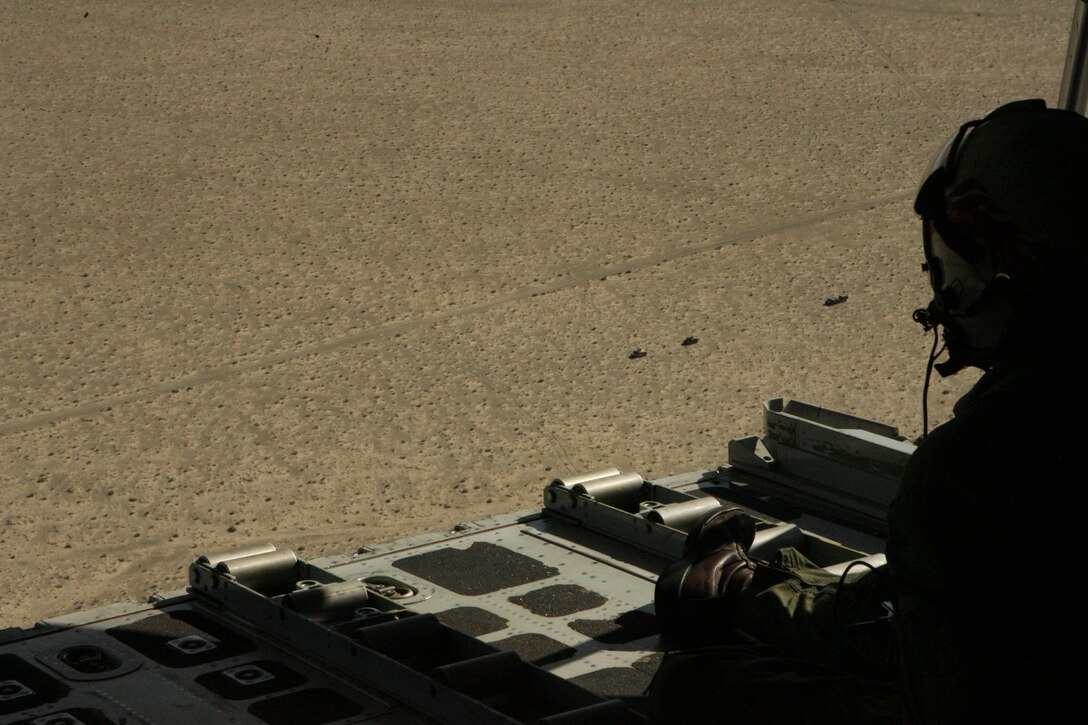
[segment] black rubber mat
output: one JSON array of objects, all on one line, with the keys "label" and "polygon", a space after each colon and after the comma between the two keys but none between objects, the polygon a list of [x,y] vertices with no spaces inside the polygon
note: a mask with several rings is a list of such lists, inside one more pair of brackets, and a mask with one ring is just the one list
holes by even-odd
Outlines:
[{"label": "black rubber mat", "polygon": [[581,619],[573,621],[569,625],[572,629],[597,641],[606,644],[619,644],[637,640],[659,633],[659,627],[656,617],[652,614],[639,610],[634,610],[622,614],[611,620],[599,620]]},{"label": "black rubber mat", "polygon": [[598,670],[571,678],[570,682],[607,699],[618,698],[618,699],[635,698],[642,697],[653,678],[649,675],[629,667],[617,667]]},{"label": "black rubber mat", "polygon": [[651,652],[633,663],[632,667],[637,670],[646,674],[653,676],[659,668],[664,657],[664,652]]},{"label": "black rubber mat", "polygon": [[0,658],[0,715],[22,711],[59,700],[69,692],[69,688],[60,681],[52,677],[23,659],[13,654],[2,654]]},{"label": "black rubber mat", "polygon": [[453,592],[464,595],[480,595],[549,578],[558,575],[558,570],[534,559],[498,545],[477,541],[465,550],[450,548],[440,549],[400,559],[394,562],[394,566]]},{"label": "black rubber mat", "polygon": [[223,626],[191,610],[180,610],[153,616],[128,624],[106,630],[107,634],[164,666],[172,668],[183,668],[203,664],[249,652],[256,648],[253,643]]},{"label": "black rubber mat", "polygon": [[516,652],[525,661],[539,666],[552,663],[573,657],[577,651],[563,643],[541,634],[530,633],[515,635],[498,641],[490,642],[494,647],[503,650]]},{"label": "black rubber mat", "polygon": [[534,590],[524,595],[511,597],[508,600],[517,604],[540,616],[551,617],[563,616],[598,607],[609,601],[604,596],[578,585],[570,584],[560,584]]},{"label": "black rubber mat", "polygon": [[472,637],[476,637],[505,629],[509,625],[507,620],[487,610],[476,607],[459,607],[437,613],[437,617],[442,624]]},{"label": "black rubber mat", "polygon": [[315,688],[296,692],[260,701],[249,706],[248,711],[253,715],[269,725],[320,725],[360,714],[363,710],[360,705],[332,690],[321,688]]},{"label": "black rubber mat", "polygon": [[216,672],[206,673],[195,678],[196,682],[222,698],[232,700],[251,699],[301,685],[306,681],[305,677],[279,662],[268,660],[262,660],[232,667]]}]

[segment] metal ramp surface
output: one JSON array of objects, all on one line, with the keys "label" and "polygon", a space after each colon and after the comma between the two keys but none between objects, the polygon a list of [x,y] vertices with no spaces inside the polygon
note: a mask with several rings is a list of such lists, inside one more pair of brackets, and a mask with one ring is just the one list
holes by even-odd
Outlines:
[{"label": "metal ramp surface", "polygon": [[[0,723],[267,723],[271,725],[310,723],[638,723],[644,721],[645,693],[665,649],[652,609],[656,573],[679,556],[687,529],[707,511],[722,505],[741,505],[760,519],[754,555],[768,556],[781,546],[793,546],[830,569],[882,551],[882,541],[857,526],[815,515],[794,501],[769,494],[761,484],[781,485],[734,466],[652,481],[613,469],[554,480],[544,490],[544,509],[501,516],[359,550],[354,554],[303,561],[290,551],[265,544],[206,554],[191,564],[189,589],[142,604],[115,605],[51,620],[31,629],[0,632]],[[850,473],[862,485],[883,486],[871,465],[862,460]]]}]

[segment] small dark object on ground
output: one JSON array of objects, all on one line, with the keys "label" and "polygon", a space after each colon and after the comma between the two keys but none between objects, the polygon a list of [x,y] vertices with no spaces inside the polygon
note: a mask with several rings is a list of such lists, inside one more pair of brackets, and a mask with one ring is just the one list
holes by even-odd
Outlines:
[{"label": "small dark object on ground", "polygon": [[839,296],[826,298],[823,305],[827,306],[831,306],[843,303],[848,300],[848,295],[844,294],[837,295]]},{"label": "small dark object on ground", "polygon": [[684,346],[690,346],[695,344],[699,342],[699,338],[692,336],[688,336],[680,343]]},{"label": "small dark object on ground", "polygon": [[628,355],[629,359],[635,359],[640,358],[646,356],[646,351],[641,348],[635,348]]}]

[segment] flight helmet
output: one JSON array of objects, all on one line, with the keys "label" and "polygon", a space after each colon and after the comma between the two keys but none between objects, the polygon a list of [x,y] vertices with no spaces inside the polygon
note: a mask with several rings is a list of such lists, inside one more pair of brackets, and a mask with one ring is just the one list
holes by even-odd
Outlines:
[{"label": "flight helmet", "polygon": [[914,209],[922,217],[925,265],[934,296],[927,308],[915,311],[915,318],[929,329],[941,325],[950,359],[935,366],[941,375],[950,375],[968,366],[989,369],[1016,343],[1017,332],[1039,321],[1039,316],[1069,315],[1071,310],[1053,308],[1057,302],[1072,299],[1088,279],[1088,119],[1074,112],[1048,108],[1042,99],[1033,99],[1005,104],[982,119],[967,122],[942,146],[918,192]]}]

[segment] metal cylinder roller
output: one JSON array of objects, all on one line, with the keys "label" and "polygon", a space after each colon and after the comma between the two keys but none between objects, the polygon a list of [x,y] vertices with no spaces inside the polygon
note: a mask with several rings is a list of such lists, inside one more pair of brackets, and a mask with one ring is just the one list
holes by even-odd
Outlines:
[{"label": "metal cylinder roller", "polygon": [[579,484],[583,484],[591,481],[616,475],[620,473],[619,469],[609,468],[582,474],[554,479],[551,483],[552,486],[571,488]]},{"label": "metal cylinder roller", "polygon": [[649,521],[683,531],[688,531],[699,519],[710,511],[722,508],[721,502],[713,497],[699,497],[690,500],[651,508],[643,514],[645,519]]},{"label": "metal cylinder roller", "polygon": [[627,725],[634,721],[631,711],[623,701],[614,699],[573,710],[548,716],[539,720],[537,725]]},{"label": "metal cylinder roller", "polygon": [[297,579],[297,569],[298,559],[292,550],[277,550],[276,551],[259,553],[237,558],[222,560],[215,567],[219,573],[232,575],[238,583],[263,594],[276,593],[292,590]]},{"label": "metal cylinder roller", "polygon": [[276,546],[267,543],[265,544],[254,544],[246,546],[220,549],[212,551],[202,555],[197,558],[197,563],[207,565],[214,568],[223,561],[245,557],[258,554],[276,552]]},{"label": "metal cylinder roller", "polygon": [[887,563],[885,554],[881,553],[878,553],[826,567],[824,568],[830,573],[841,576],[849,569],[852,574],[859,574],[871,568],[879,568]]},{"label": "metal cylinder roller", "polygon": [[771,559],[778,550],[785,547],[803,548],[805,540],[804,533],[798,526],[791,524],[781,524],[757,532],[753,543],[749,550],[751,555],[765,559]]},{"label": "metal cylinder roller", "polygon": [[644,482],[640,474],[634,473],[616,473],[616,474],[595,479],[570,486],[570,490],[577,495],[589,497],[597,501],[613,507],[632,511],[637,510],[639,500],[641,499]]},{"label": "metal cylinder roller", "polygon": [[403,658],[422,651],[431,650],[440,647],[446,635],[446,630],[434,614],[421,614],[389,622],[364,627],[352,633],[352,637],[362,645],[375,650],[395,659]]},{"label": "metal cylinder roller", "polygon": [[510,651],[503,651],[469,659],[436,668],[432,673],[435,680],[473,698],[483,698],[502,692],[515,692],[523,688],[525,671],[524,663],[517,653]]},{"label": "metal cylinder roller", "polygon": [[352,618],[356,610],[367,606],[369,602],[369,593],[365,585],[357,581],[346,581],[306,587],[286,595],[282,601],[282,606],[316,622],[325,623],[348,620]]}]

